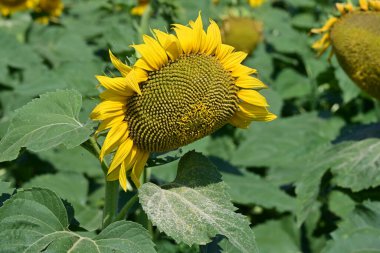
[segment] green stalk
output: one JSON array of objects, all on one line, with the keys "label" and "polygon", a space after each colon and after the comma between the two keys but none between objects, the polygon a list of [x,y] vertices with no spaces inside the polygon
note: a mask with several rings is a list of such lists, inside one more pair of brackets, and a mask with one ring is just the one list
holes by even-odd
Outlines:
[{"label": "green stalk", "polygon": [[[101,163],[101,167],[103,171],[105,178],[105,201],[103,213],[103,218],[102,225],[103,229],[111,223],[114,219],[116,215],[118,205],[119,185],[119,181],[107,181],[106,178],[108,170],[107,164],[103,160]],[[91,136],[86,142],[81,145],[83,147],[96,157],[99,158],[100,152],[100,148],[94,136]]]},{"label": "green stalk", "polygon": [[123,207],[120,211],[118,215],[115,217],[114,221],[119,221],[125,219],[126,216],[129,210],[135,203],[138,199],[138,194],[135,194]]},{"label": "green stalk", "polygon": [[114,221],[116,214],[118,205],[119,187],[119,183],[116,179],[116,181],[107,181],[106,179],[105,196],[105,201],[103,213],[103,223],[102,227],[103,229],[108,226],[108,225]]}]

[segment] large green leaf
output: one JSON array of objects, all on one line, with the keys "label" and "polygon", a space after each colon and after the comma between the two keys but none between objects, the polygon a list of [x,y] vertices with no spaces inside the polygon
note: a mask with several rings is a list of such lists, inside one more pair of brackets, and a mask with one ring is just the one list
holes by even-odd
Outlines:
[{"label": "large green leaf", "polygon": [[324,253],[339,253],[343,252],[348,253],[373,253],[380,252],[380,202],[365,202],[363,206],[358,206],[351,214],[348,218],[344,220],[337,230],[331,234],[333,240],[329,242],[323,252]]},{"label": "large green leaf", "polygon": [[342,121],[337,119],[331,119],[327,120],[320,118],[314,113],[307,114],[280,119],[267,123],[260,123],[252,124],[248,130],[241,131],[240,135],[242,136],[241,144],[233,154],[232,164],[239,166],[250,167],[256,166],[259,167],[265,166],[271,168],[268,174],[268,179],[272,180],[280,184],[292,182],[298,179],[305,169],[305,163],[319,150],[323,150],[338,133],[342,125]]},{"label": "large green leaf", "polygon": [[203,245],[209,242],[212,238],[218,234],[226,236],[230,242],[242,252],[257,252],[254,236],[245,217],[234,212],[237,209],[230,203],[230,198],[226,190],[226,184],[221,180],[221,176],[211,162],[206,158],[200,154],[195,152],[190,152],[181,158],[176,179],[171,183],[160,187],[151,183],[147,183],[142,186],[139,191],[140,202],[144,210],[155,225],[162,231],[173,238],[178,242],[183,242],[189,245],[195,244],[199,244]]},{"label": "large green leaf", "polygon": [[317,155],[315,160],[313,160],[311,168],[306,172],[298,183],[296,189],[298,205],[298,211],[297,213],[300,224],[306,218],[313,202],[317,199],[319,191],[320,183],[322,177],[329,168],[334,176],[333,181],[339,186],[349,188],[354,191],[358,191],[373,187],[380,186],[380,181],[379,172],[380,168],[379,163],[380,144],[379,139],[370,138],[360,141],[353,141],[343,142],[336,145]]},{"label": "large green leaf", "polygon": [[34,189],[18,192],[0,208],[0,241],[2,252],[32,252],[121,252],[133,252],[146,253],[155,252],[153,245],[146,230],[142,226],[132,222],[124,221],[115,222],[110,225],[99,234],[92,238],[87,237],[68,230],[69,222],[65,207],[61,200],[50,190],[34,188]]},{"label": "large green leaf", "polygon": [[0,161],[12,160],[16,158],[21,148],[25,147],[32,151],[36,152],[46,150],[55,146],[62,144],[69,148],[77,146],[87,140],[92,131],[90,127],[85,125],[78,121],[78,115],[82,105],[81,96],[77,91],[71,90],[66,90],[47,93],[34,100],[23,107],[17,110],[15,115],[10,124],[8,132],[0,142]]},{"label": "large green leaf", "polygon": [[18,68],[26,68],[40,64],[42,60],[32,49],[29,45],[23,44],[19,41],[18,41],[14,35],[10,34],[6,31],[1,28],[0,31],[1,36],[0,37],[0,62],[2,67],[4,63],[6,65]]},{"label": "large green leaf", "polygon": [[228,173],[223,173],[223,180],[231,187],[228,191],[231,196],[232,201],[236,203],[250,205],[254,204],[262,206],[266,208],[275,208],[279,211],[293,211],[296,205],[295,199],[283,192],[275,185],[269,182],[263,178],[252,173],[246,173],[239,175],[232,174]]}]

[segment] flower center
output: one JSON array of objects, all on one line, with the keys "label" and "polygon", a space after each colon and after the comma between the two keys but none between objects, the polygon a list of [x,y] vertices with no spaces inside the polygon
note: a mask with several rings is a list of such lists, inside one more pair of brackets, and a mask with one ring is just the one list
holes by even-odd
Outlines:
[{"label": "flower center", "polygon": [[344,15],[333,27],[331,31],[331,40],[334,51],[340,64],[353,81],[372,96],[380,99],[380,24],[380,12],[359,12]]},{"label": "flower center", "polygon": [[162,152],[174,149],[190,143],[211,133],[223,126],[230,119],[237,109],[237,93],[238,89],[233,78],[229,72],[225,70],[215,57],[198,54],[182,55],[175,61],[170,62],[159,70],[149,72],[148,80],[140,85],[143,94],[130,97],[127,102],[126,120],[128,124],[131,138],[140,149],[153,152]]}]

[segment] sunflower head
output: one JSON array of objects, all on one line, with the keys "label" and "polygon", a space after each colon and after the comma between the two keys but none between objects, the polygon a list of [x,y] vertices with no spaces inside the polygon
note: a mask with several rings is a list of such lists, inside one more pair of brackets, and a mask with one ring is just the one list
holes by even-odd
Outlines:
[{"label": "sunflower head", "polygon": [[380,13],[380,0],[360,0],[360,6],[356,7],[349,3],[345,4],[337,4],[336,6],[341,15],[340,17],[331,17],[322,28],[316,29],[312,29],[311,33],[322,33],[323,37],[312,45],[322,55],[331,45],[332,49],[331,53],[335,54],[341,66],[352,80],[361,88],[369,94],[376,98],[380,99]]},{"label": "sunflower head", "polygon": [[28,9],[33,8],[36,2],[36,0],[0,0],[0,11],[3,16],[6,16],[17,11],[20,11]]},{"label": "sunflower head", "polygon": [[145,11],[147,8],[149,4],[149,0],[138,0],[137,6],[133,7],[131,10],[131,14],[134,15],[138,16],[142,16]]},{"label": "sunflower head", "polygon": [[223,20],[221,31],[223,44],[224,43],[228,44],[234,47],[239,51],[243,51],[249,54],[253,52],[259,43],[262,39],[262,23],[251,18],[247,17],[235,17],[231,16]]},{"label": "sunflower head", "polygon": [[38,4],[36,5],[34,9],[38,16],[37,20],[41,23],[46,24],[51,20],[53,21],[57,19],[61,15],[64,8],[64,6],[61,0],[39,0]]},{"label": "sunflower head", "polygon": [[266,0],[248,0],[249,5],[254,8],[256,8],[262,5],[265,1]]},{"label": "sunflower head", "polygon": [[91,115],[93,119],[101,121],[97,133],[109,129],[101,150],[100,158],[115,151],[108,173],[108,180],[118,180],[125,191],[127,186],[126,175],[130,176],[135,185],[139,186],[139,178],[150,153],[169,151],[190,143],[212,133],[227,123],[244,129],[253,121],[269,121],[277,117],[267,110],[268,105],[265,98],[257,90],[267,87],[254,75],[257,71],[241,64],[247,54],[243,52],[235,52],[233,47],[222,43],[220,31],[216,23],[211,20],[207,30],[203,29],[201,15],[194,21],[190,21],[189,26],[177,24],[173,26],[176,35],[154,30],[154,37],[143,35],[144,44],[132,45],[141,56],[132,67],[127,66],[110,53],[112,63],[121,73],[121,77],[98,76],[99,83],[106,89],[100,95],[102,102],[96,106]]}]

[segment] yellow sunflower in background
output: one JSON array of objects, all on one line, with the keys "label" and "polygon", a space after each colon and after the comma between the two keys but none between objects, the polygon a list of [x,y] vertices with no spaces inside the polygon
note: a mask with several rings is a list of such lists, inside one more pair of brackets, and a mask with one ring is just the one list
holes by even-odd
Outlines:
[{"label": "yellow sunflower in background", "polygon": [[98,81],[106,90],[100,94],[102,102],[95,107],[91,115],[92,119],[102,121],[96,133],[109,129],[101,150],[100,159],[116,150],[109,168],[107,180],[119,180],[121,187],[126,191],[127,185],[127,171],[136,186],[140,186],[139,179],[150,153],[169,151],[190,143],[211,133],[228,123],[240,128],[247,128],[252,121],[270,121],[277,117],[267,110],[268,105],[266,100],[257,90],[267,87],[260,80],[252,76],[257,71],[241,64],[247,54],[243,52],[235,52],[233,47],[221,43],[221,36],[219,28],[213,20],[204,32],[200,14],[195,22],[190,20],[189,26],[174,24],[175,35],[153,29],[155,38],[145,35],[143,44],[132,46],[141,56],[132,67],[125,65],[110,52],[111,63],[120,71],[122,77],[97,76]]},{"label": "yellow sunflower in background", "polygon": [[46,24],[50,21],[48,20],[53,20],[53,21],[61,15],[64,8],[64,6],[61,0],[39,0],[37,5],[35,7],[35,12],[40,15],[39,16],[36,21],[42,22],[40,23]]},{"label": "yellow sunflower in background", "polygon": [[142,16],[145,11],[147,8],[149,4],[149,0],[138,0],[138,3],[136,7],[132,8],[131,13],[133,15]]},{"label": "yellow sunflower in background", "polygon": [[249,5],[254,8],[261,6],[265,1],[266,0],[248,0]]},{"label": "yellow sunflower in background", "polygon": [[34,0],[0,0],[0,11],[3,16],[6,16],[17,11],[19,11],[29,9],[34,7],[36,1]]},{"label": "yellow sunflower in background", "polygon": [[349,3],[340,3],[336,4],[336,8],[341,13],[340,17],[333,17],[329,18],[323,27],[311,30],[312,33],[323,34],[322,38],[314,43],[312,47],[318,51],[319,55],[323,54],[331,45],[332,49],[330,57],[335,54],[339,63],[351,79],[361,88],[369,94],[376,98],[380,99],[380,5],[380,0],[359,0],[359,8]]}]

